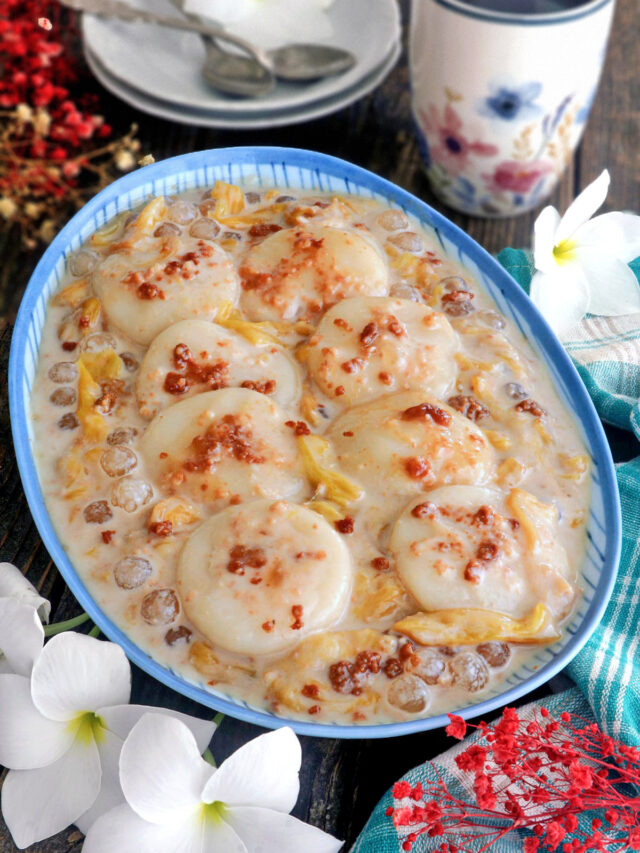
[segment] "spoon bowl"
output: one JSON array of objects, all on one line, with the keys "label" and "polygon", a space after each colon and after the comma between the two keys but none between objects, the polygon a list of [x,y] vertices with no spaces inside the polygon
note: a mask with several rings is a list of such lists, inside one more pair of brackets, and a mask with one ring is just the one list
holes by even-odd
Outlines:
[{"label": "spoon bowl", "polygon": [[260,97],[268,94],[275,88],[275,77],[271,70],[252,57],[228,52],[221,49],[213,38],[203,37],[206,53],[206,57],[202,67],[202,74],[205,81],[211,86],[219,91],[239,97]]},{"label": "spoon bowl", "polygon": [[203,37],[206,47],[206,56],[202,71],[204,79],[215,88],[228,94],[249,97],[260,97],[273,90],[276,78],[294,82],[307,82],[328,76],[344,73],[356,64],[356,58],[349,50],[318,44],[289,44],[264,52],[265,61],[261,62],[254,56],[229,52],[221,48],[214,39]]},{"label": "spoon bowl", "polygon": [[342,73],[353,67],[356,63],[356,58],[351,52],[344,49],[320,44],[301,43],[286,45],[266,52],[272,63],[275,76],[281,79],[292,81],[307,81]]}]

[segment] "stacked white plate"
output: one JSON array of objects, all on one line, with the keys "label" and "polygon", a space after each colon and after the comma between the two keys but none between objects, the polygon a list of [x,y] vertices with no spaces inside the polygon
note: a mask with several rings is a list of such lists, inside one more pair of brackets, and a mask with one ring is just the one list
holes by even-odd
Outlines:
[{"label": "stacked white plate", "polygon": [[[331,44],[351,51],[358,58],[355,66],[343,74],[308,83],[295,84],[279,81],[272,93],[260,98],[235,98],[221,94],[206,84],[201,73],[206,51],[199,35],[143,23],[133,23],[84,15],[82,25],[85,54],[90,68],[101,83],[116,96],[138,109],[159,117],[188,124],[222,128],[259,128],[279,126],[306,121],[332,113],[362,97],[380,84],[396,63],[400,52],[400,21],[396,0],[335,0],[328,11],[333,33]],[[132,4],[165,14],[176,15],[176,8],[167,0],[130,0]]]}]

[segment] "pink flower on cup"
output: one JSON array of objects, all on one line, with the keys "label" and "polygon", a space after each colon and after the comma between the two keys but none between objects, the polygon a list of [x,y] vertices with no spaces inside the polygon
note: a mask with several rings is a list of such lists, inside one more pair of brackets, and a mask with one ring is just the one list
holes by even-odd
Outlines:
[{"label": "pink flower on cup", "polygon": [[491,192],[496,192],[506,190],[524,194],[530,192],[538,182],[540,178],[553,171],[553,164],[548,161],[539,160],[530,162],[512,161],[505,161],[499,164],[491,175],[483,175]]},{"label": "pink flower on cup", "polygon": [[434,163],[438,164],[447,172],[457,175],[465,169],[472,155],[487,157],[498,153],[498,148],[494,145],[481,142],[477,140],[471,141],[462,133],[462,121],[452,106],[448,103],[442,112],[432,104],[427,111],[420,111],[423,127],[428,137],[429,151],[431,159]]}]

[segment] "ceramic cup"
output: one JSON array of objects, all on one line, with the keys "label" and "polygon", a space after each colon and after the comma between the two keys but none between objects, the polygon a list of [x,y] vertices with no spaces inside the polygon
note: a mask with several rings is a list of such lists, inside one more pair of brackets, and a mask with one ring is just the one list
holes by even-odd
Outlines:
[{"label": "ceramic cup", "polygon": [[534,208],[552,191],[566,167],[581,136],[597,87],[605,55],[615,0],[411,0],[410,61],[413,111],[427,175],[436,194],[449,206],[470,214],[484,216],[508,216]]}]

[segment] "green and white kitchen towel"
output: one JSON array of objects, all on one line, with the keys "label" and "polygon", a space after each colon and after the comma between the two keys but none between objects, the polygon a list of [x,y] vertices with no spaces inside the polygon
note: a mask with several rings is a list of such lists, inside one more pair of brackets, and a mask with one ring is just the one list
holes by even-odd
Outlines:
[{"label": "green and white kitchen towel", "polygon": [[[589,718],[593,716],[606,732],[630,745],[640,747],[640,456],[616,466],[622,513],[622,547],[619,571],[612,596],[601,622],[588,642],[566,670],[578,687],[552,697],[543,704],[552,712],[568,711]],[[587,317],[576,328],[571,340],[563,342],[582,378],[603,421],[633,432],[640,441],[640,314],[618,317]],[[401,844],[397,832],[385,810],[394,803],[388,791],[376,807],[350,853],[401,853]],[[468,782],[453,760],[463,746],[457,745],[433,761],[415,768],[402,777],[413,785],[435,777],[435,768],[461,797],[469,798]],[[530,254],[521,250],[504,249],[497,258],[527,293],[533,272]],[[511,853],[522,848],[520,839],[511,833],[492,848],[497,853]],[[416,853],[437,849],[442,842],[422,836],[414,849]],[[640,257],[630,265],[640,282]],[[532,703],[525,712],[532,713],[535,707]]]}]

